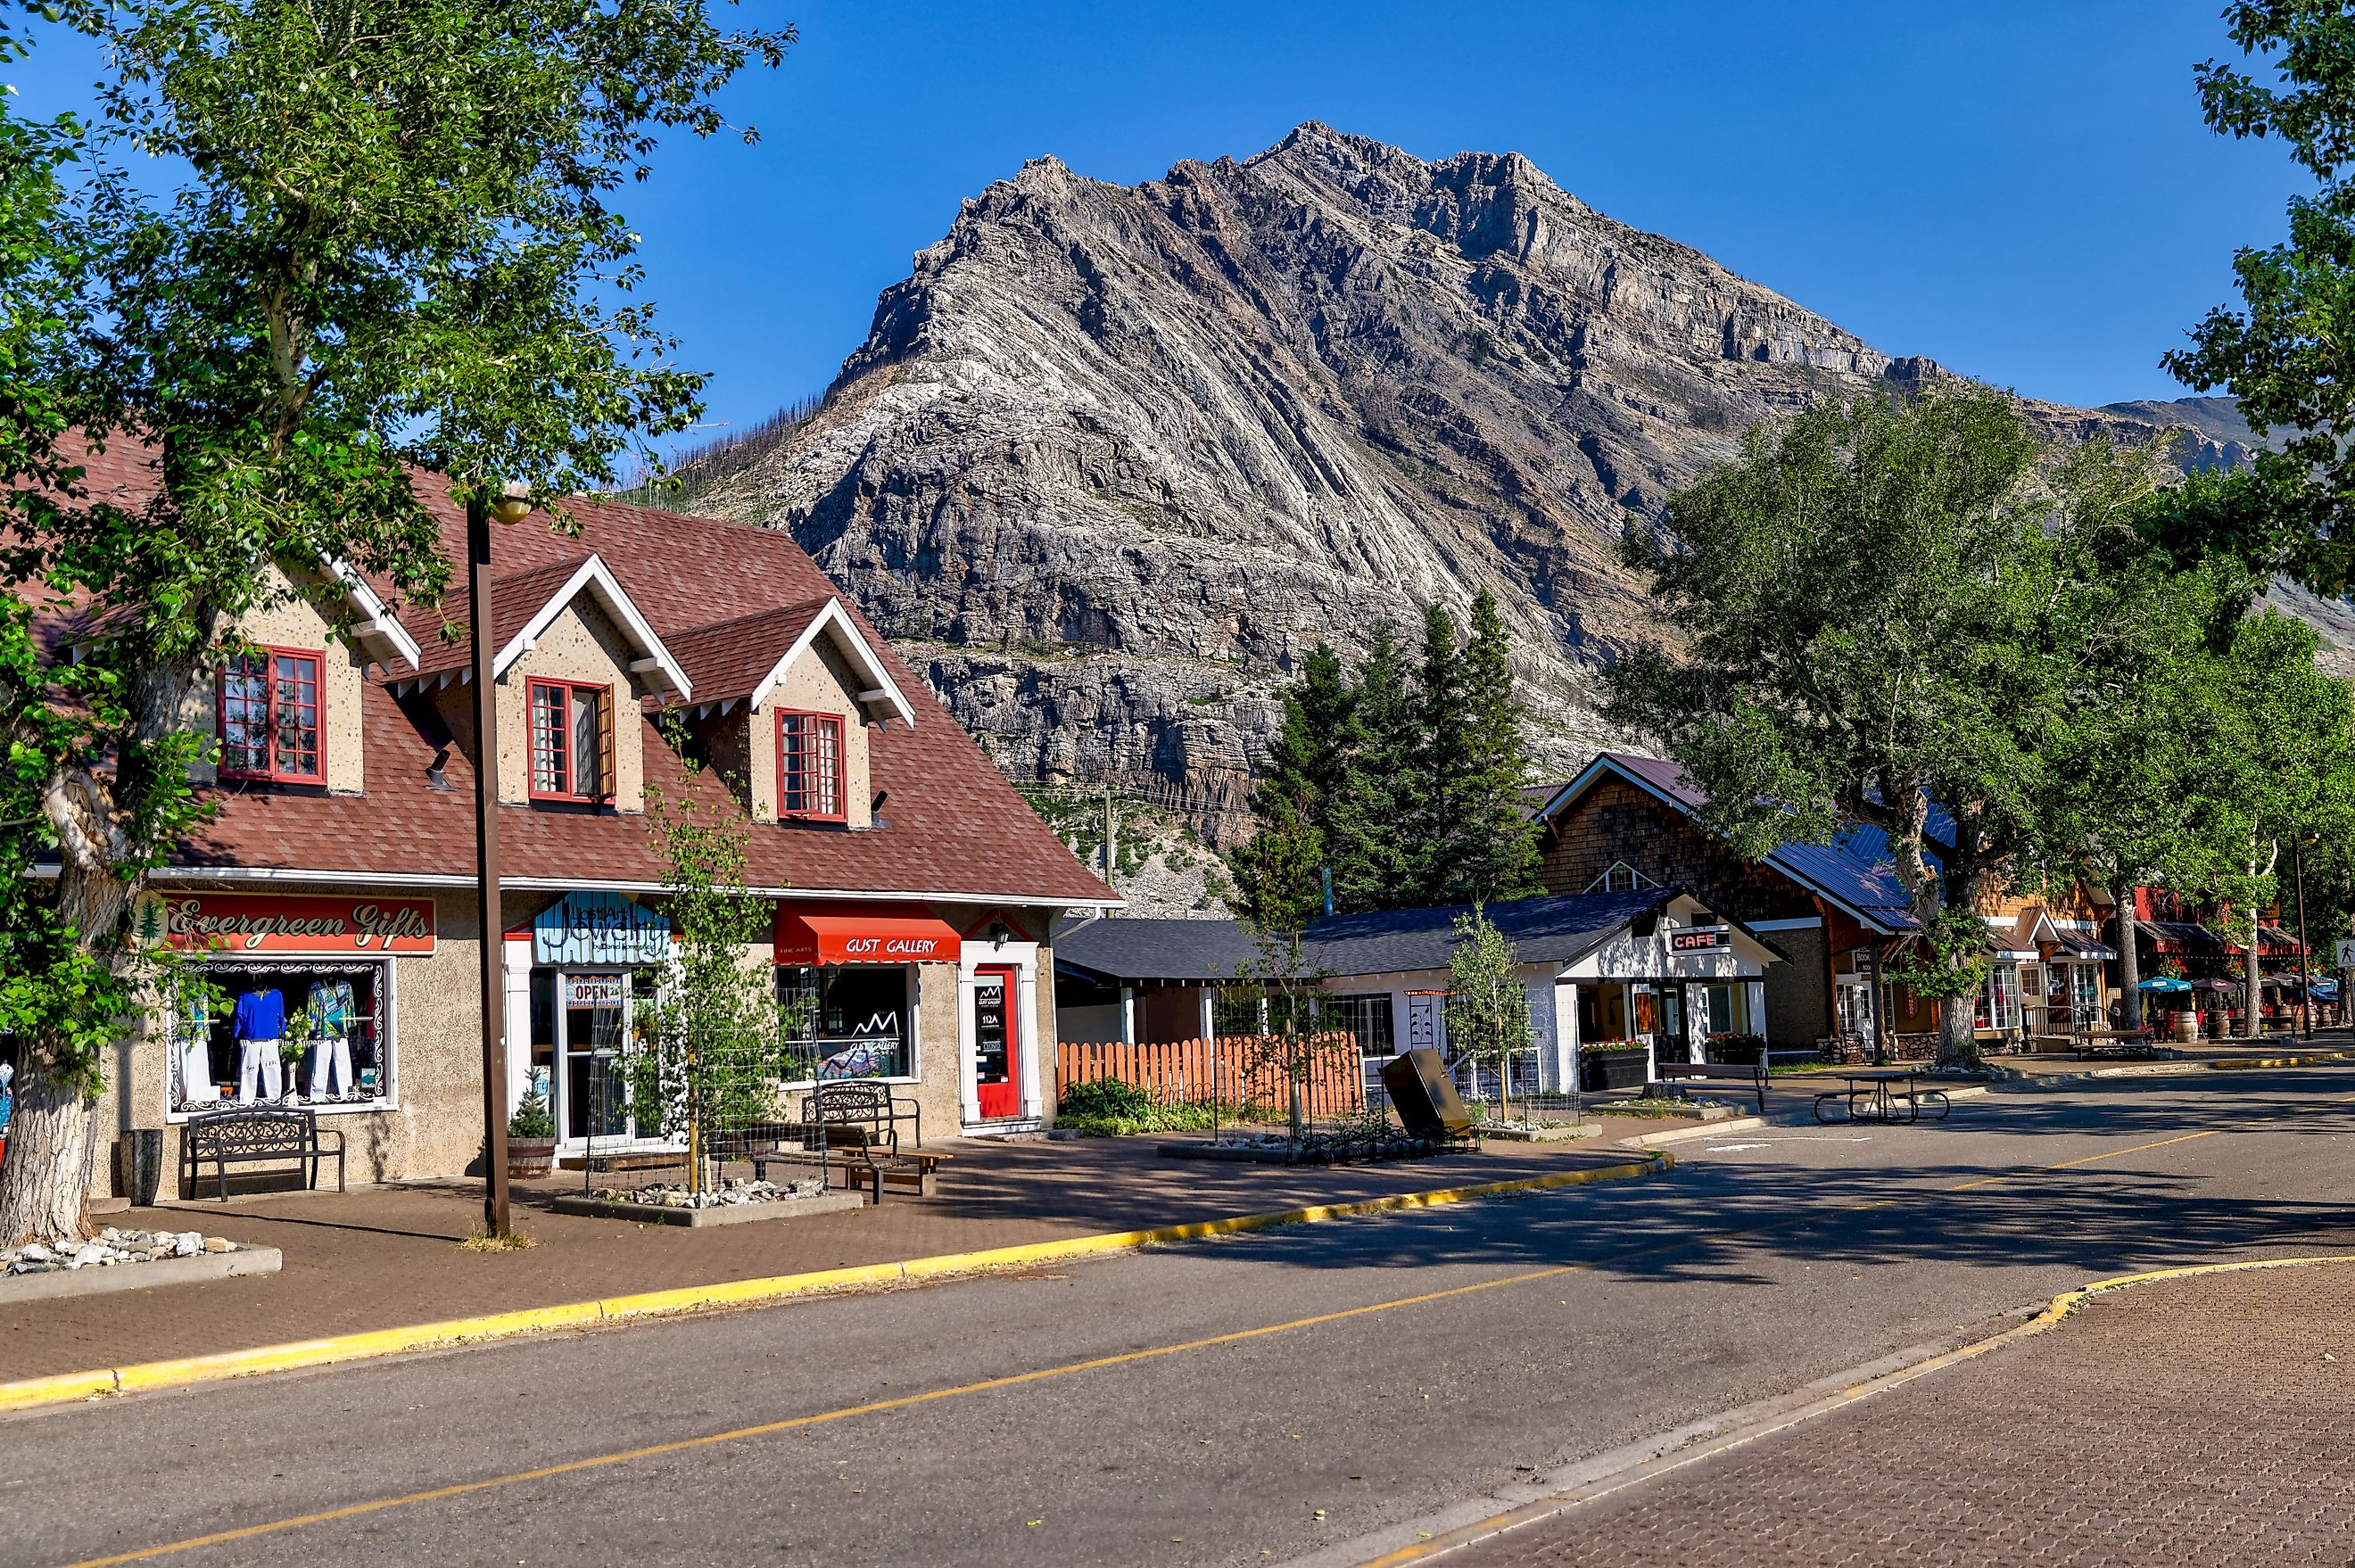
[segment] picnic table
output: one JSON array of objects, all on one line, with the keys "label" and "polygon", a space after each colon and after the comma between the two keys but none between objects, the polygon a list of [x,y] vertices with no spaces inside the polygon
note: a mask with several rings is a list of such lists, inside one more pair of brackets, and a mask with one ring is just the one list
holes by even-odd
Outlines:
[{"label": "picnic table", "polygon": [[1944,1091],[1921,1087],[1919,1072],[1908,1069],[1893,1069],[1837,1074],[1845,1087],[1818,1093],[1814,1100],[1816,1120],[1826,1125],[1846,1122],[1893,1124],[1915,1122],[1926,1116],[1945,1120],[1951,1107]]},{"label": "picnic table", "polygon": [[2082,1059],[2106,1056],[2127,1057],[2148,1057],[2157,1054],[2151,1029],[2134,1029],[2096,1028],[2078,1031],[2072,1052]]}]

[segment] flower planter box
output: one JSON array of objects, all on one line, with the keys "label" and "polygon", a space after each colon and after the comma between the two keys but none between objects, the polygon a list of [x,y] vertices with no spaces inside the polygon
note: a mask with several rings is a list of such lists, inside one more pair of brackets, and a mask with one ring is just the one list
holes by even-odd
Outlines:
[{"label": "flower planter box", "polygon": [[1641,1047],[1612,1051],[1582,1052],[1579,1059],[1582,1089],[1590,1092],[1642,1088],[1648,1079],[1649,1052]]}]

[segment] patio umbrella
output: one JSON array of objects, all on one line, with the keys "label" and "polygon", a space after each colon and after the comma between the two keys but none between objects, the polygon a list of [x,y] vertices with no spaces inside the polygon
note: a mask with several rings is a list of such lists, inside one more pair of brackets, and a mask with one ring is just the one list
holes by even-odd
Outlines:
[{"label": "patio umbrella", "polygon": [[2221,978],[2206,977],[2190,982],[2190,989],[2224,993],[2239,993],[2243,987],[2239,981]]},{"label": "patio umbrella", "polygon": [[2194,987],[2189,982],[2175,977],[2160,976],[2144,979],[2139,982],[2138,988],[2145,991],[2169,992],[2190,992]]}]

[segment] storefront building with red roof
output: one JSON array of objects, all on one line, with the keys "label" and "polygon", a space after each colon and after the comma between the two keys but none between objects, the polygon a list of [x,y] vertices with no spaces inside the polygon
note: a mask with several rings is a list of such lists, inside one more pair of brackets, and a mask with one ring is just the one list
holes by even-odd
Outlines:
[{"label": "storefront building with red roof", "polygon": [[[630,1122],[609,1064],[630,1042],[634,1005],[658,986],[672,946],[648,800],[690,801],[746,834],[746,884],[774,904],[773,932],[762,952],[782,999],[805,998],[803,1057],[826,1077],[876,1077],[921,1104],[926,1137],[1029,1130],[1052,1119],[1055,1033],[1049,933],[1057,918],[1116,903],[812,561],[783,533],[609,503],[573,502],[571,536],[534,522],[495,530],[493,566],[507,1085],[513,1100],[536,1088],[551,1102],[562,1154],[659,1141]],[[236,630],[255,651],[230,660],[197,715],[220,747],[197,781],[218,810],[154,880],[140,934],[201,955],[214,1006],[165,1004],[110,1065],[101,1129],[164,1128],[165,1169],[177,1168],[177,1127],[224,1104],[276,1101],[308,1106],[345,1132],[355,1181],[479,1172],[482,1117],[471,653],[442,626],[466,624],[463,591],[439,609],[387,605],[376,584],[325,562],[304,588]],[[110,455],[91,461],[92,484],[136,496],[144,459]],[[435,496],[443,549],[462,560],[464,516]],[[92,1148],[100,1193],[119,1162]]]}]

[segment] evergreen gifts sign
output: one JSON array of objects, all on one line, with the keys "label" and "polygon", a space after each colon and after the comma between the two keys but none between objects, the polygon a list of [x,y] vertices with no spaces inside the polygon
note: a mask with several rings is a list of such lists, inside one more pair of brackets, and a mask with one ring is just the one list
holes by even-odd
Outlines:
[{"label": "evergreen gifts sign", "polygon": [[430,897],[393,899],[367,895],[289,895],[273,893],[208,892],[163,894],[142,909],[141,935],[183,948],[218,952],[325,955],[361,953],[426,955],[435,950],[435,903]]}]

